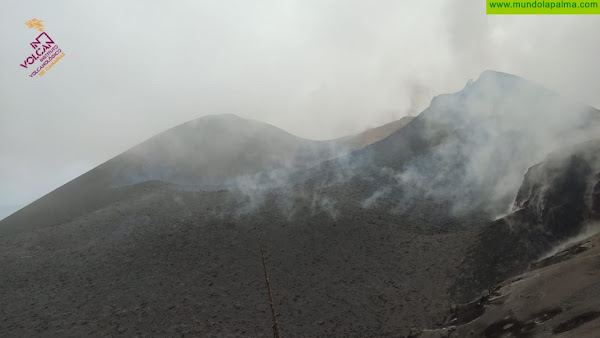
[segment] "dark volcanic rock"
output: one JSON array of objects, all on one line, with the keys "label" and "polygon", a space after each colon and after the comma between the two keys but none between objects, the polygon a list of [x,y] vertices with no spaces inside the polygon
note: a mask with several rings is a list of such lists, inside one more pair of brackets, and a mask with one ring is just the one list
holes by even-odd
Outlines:
[{"label": "dark volcanic rock", "polygon": [[479,292],[497,282],[525,271],[531,262],[561,242],[580,233],[586,224],[595,220],[593,207],[593,192],[599,181],[596,173],[600,168],[600,141],[591,141],[550,155],[545,161],[530,168],[518,193],[515,203],[516,211],[484,227],[478,237],[477,243],[471,250],[461,269],[464,274],[458,281],[453,290],[454,294],[463,302],[472,299]]},{"label": "dark volcanic rock", "polygon": [[591,200],[592,207],[591,209],[592,217],[595,219],[600,219],[600,173],[595,175],[598,182],[594,187],[592,191]]}]

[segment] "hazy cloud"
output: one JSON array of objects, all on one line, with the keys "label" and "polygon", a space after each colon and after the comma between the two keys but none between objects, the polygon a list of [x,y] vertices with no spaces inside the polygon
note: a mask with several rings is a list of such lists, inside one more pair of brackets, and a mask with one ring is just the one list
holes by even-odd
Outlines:
[{"label": "hazy cloud", "polygon": [[[483,1],[302,1],[180,1],[176,3],[153,1],[56,2],[32,1],[5,1],[0,4],[0,40],[4,49],[0,61],[0,205],[23,205],[157,133],[184,122],[208,114],[229,113],[264,121],[303,137],[321,139],[337,137],[422,111],[434,95],[460,90],[468,78],[476,78],[484,69],[495,69],[526,77],[578,100],[600,107],[599,51],[600,16],[486,16]],[[43,20],[47,31],[67,55],[42,78],[31,78],[19,65],[28,53],[35,33],[24,25],[32,16]]]}]

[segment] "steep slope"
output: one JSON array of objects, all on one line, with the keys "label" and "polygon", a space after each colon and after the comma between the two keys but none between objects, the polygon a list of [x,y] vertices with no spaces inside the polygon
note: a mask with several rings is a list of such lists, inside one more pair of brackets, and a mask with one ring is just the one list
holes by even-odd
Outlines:
[{"label": "steep slope", "polygon": [[345,144],[339,144],[339,149],[334,149],[333,143],[307,140],[297,137],[273,126],[256,121],[243,119],[233,115],[217,115],[204,117],[181,125],[164,132],[148,140],[115,158],[102,166],[103,170],[114,174],[113,181],[116,185],[133,184],[145,181],[158,180],[188,187],[219,188],[238,177],[276,170],[293,169],[308,167],[324,159],[330,158],[344,152]]},{"label": "steep slope", "polygon": [[134,184],[153,181],[159,181],[175,185],[184,189],[215,190],[234,187],[250,189],[263,185],[269,186],[286,181],[290,173],[316,164],[322,161],[346,154],[387,136],[410,121],[406,119],[364,132],[358,135],[329,141],[314,141],[294,136],[278,128],[258,121],[243,119],[234,115],[210,115],[188,122],[159,134],[64,185],[0,222],[0,231],[16,231],[65,222],[125,198],[139,190],[127,186]]},{"label": "steep slope", "polygon": [[469,82],[465,88],[458,93],[441,95],[433,99],[430,106],[404,128],[384,139],[350,155],[323,164],[323,170],[315,170],[312,176],[317,180],[332,180],[326,173],[349,171],[367,176],[381,177],[381,168],[386,168],[384,176],[393,177],[397,182],[397,188],[403,191],[401,204],[409,204],[418,199],[429,197],[453,202],[453,208],[458,212],[485,209],[492,217],[508,213],[524,174],[528,168],[542,160],[549,153],[557,149],[589,140],[600,134],[600,112],[594,108],[570,101],[536,84],[513,75],[490,71],[486,71],[474,82]]},{"label": "steep slope", "polygon": [[[600,279],[597,257],[600,249],[600,218],[597,212],[600,180],[600,139],[570,147],[549,155],[544,161],[530,168],[525,177],[516,199],[513,213],[482,228],[475,245],[470,248],[458,271],[459,278],[452,289],[456,300],[464,302],[473,302],[453,306],[449,312],[440,318],[440,329],[412,330],[412,337],[462,337],[466,336],[497,337],[511,336],[524,337],[558,335],[568,337],[596,337],[600,324],[600,290],[597,286]],[[478,294],[477,290],[485,290],[484,294]]]},{"label": "steep slope", "polygon": [[432,337],[500,337],[504,336],[525,337],[557,336],[564,337],[597,337],[600,327],[600,267],[597,258],[600,253],[600,235],[594,235],[589,238],[572,243],[563,248],[553,255],[533,264],[523,275],[509,279],[491,287],[482,297],[471,303],[456,306],[448,313],[442,329],[428,329],[421,332],[414,330],[414,335],[423,338]]},{"label": "steep slope", "polygon": [[600,182],[600,140],[584,143],[552,154],[543,162],[534,166],[527,172],[515,203],[515,211],[485,227],[478,236],[478,240],[461,266],[461,277],[457,281],[454,292],[459,300],[466,301],[473,297],[473,290],[482,290],[499,281],[523,272],[532,261],[567,239],[578,235],[589,225],[600,221],[596,208],[598,201],[597,187]]},{"label": "steep slope", "polygon": [[407,116],[400,119],[375,128],[369,129],[359,134],[348,136],[334,140],[340,143],[349,145],[354,150],[360,149],[366,146],[377,142],[389,136],[402,128],[412,121],[415,118],[411,116]]},{"label": "steep slope", "polygon": [[[82,188],[93,175],[83,176],[64,193],[65,200],[46,199],[60,210],[80,196],[82,205],[78,215],[49,222],[51,212],[39,212],[38,227],[22,228],[33,219],[27,217],[0,222],[0,230],[19,227],[20,231],[0,235],[0,302],[4,304],[0,318],[0,336],[61,335],[135,335],[270,336],[269,308],[258,253],[257,232],[262,235],[280,325],[285,336],[398,336],[408,334],[410,327],[431,327],[443,318],[451,303],[470,298],[507,276],[519,272],[566,236],[581,228],[580,222],[561,227],[544,212],[578,207],[558,198],[535,198],[551,189],[537,189],[535,169],[528,176],[517,201],[517,212],[490,224],[497,212],[513,203],[528,168],[549,149],[594,136],[597,110],[568,102],[558,105],[563,100],[527,81],[504,74],[488,72],[458,93],[433,99],[432,106],[400,130],[371,145],[292,175],[288,184],[250,184],[209,191],[183,189],[155,181],[110,189],[110,194],[89,200]],[[551,139],[530,133],[521,114],[539,118],[532,130],[545,136],[544,123],[549,120],[558,142],[542,143]],[[557,170],[571,182],[582,182],[596,172],[591,163],[590,170]],[[573,195],[597,196],[592,182],[574,190]],[[116,177],[108,165],[97,170],[106,185]],[[548,201],[539,222],[533,207],[539,201]],[[592,215],[598,202],[592,198],[591,209],[578,209],[574,214]],[[558,178],[545,186],[565,189]],[[503,119],[503,114],[513,114],[518,123]],[[90,201],[104,198],[102,204],[84,205]],[[522,224],[514,233],[515,216]],[[519,184],[513,185],[513,176],[519,176]]]},{"label": "steep slope", "polygon": [[[365,186],[356,181],[351,184],[318,189],[305,185],[288,190],[266,192],[263,203],[251,210],[245,209],[251,201],[249,197],[226,191],[196,192],[174,190],[164,185],[147,186],[130,198],[67,223],[0,238],[3,249],[0,267],[0,297],[5,305],[1,319],[2,335],[66,334],[71,335],[189,335],[268,336],[270,326],[256,234],[262,233],[280,325],[285,336],[395,336],[408,334],[410,326],[426,327],[441,321],[450,305],[463,297],[450,298],[447,293],[463,282],[487,278],[490,282],[470,286],[470,298],[506,277],[505,273],[517,273],[565,237],[552,226],[524,223],[521,231],[536,229],[527,236],[505,232],[486,237],[499,223],[479,228],[473,219],[466,229],[434,233],[424,231],[415,222],[415,215],[392,215],[383,205],[364,210],[356,198]],[[572,175],[567,161],[552,181],[544,183],[558,194],[569,185],[555,184]],[[600,154],[590,143],[571,155],[593,159]],[[563,200],[547,199],[546,210],[558,211],[563,206]],[[442,218],[446,211],[428,209],[427,222]],[[527,191],[534,177],[530,174],[522,186]],[[551,160],[534,168],[554,168]],[[545,249],[530,251],[539,241]],[[587,189],[578,190],[578,197],[587,196]],[[334,209],[328,202],[336,197]],[[581,229],[581,224],[572,224],[573,229]],[[485,265],[492,265],[495,269],[485,270]],[[515,260],[523,252],[526,258]]]}]

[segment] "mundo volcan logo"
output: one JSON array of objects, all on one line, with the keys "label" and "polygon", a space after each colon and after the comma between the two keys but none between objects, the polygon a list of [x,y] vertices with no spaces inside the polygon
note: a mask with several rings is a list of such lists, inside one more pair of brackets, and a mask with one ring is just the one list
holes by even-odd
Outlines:
[{"label": "mundo volcan logo", "polygon": [[24,59],[20,66],[31,71],[30,77],[34,77],[36,75],[42,76],[54,66],[65,54],[50,36],[45,31],[42,21],[34,18],[26,22],[26,25],[30,28],[35,29],[41,32],[30,44],[34,51]]}]

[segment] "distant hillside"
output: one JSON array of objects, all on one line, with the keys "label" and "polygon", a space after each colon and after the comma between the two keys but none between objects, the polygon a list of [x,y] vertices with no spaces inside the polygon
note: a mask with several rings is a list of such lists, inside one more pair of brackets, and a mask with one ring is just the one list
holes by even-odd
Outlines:
[{"label": "distant hillside", "polygon": [[384,125],[367,130],[359,134],[345,137],[335,140],[341,144],[347,144],[354,150],[359,149],[370,144],[377,142],[389,136],[402,128],[412,121],[415,118],[411,116],[407,116],[395,121],[391,122]]},{"label": "distant hillside", "polygon": [[101,166],[102,171],[112,174],[112,182],[117,185],[130,184],[153,180],[177,184],[187,187],[218,188],[231,184],[238,177],[249,176],[261,173],[271,177],[275,171],[293,171],[308,168],[322,161],[343,155],[380,140],[405,126],[413,118],[405,118],[364,132],[357,135],[329,141],[316,141],[300,138],[273,126],[258,121],[243,119],[234,115],[215,115],[204,117],[178,126],[153,137]]},{"label": "distant hillside", "polygon": [[0,232],[9,228],[15,230],[55,224],[69,220],[102,207],[111,202],[127,197],[135,188],[129,190],[128,186],[145,182],[158,181],[190,190],[215,190],[236,187],[250,190],[260,185],[270,186],[286,183],[288,175],[298,170],[308,168],[322,161],[349,153],[387,136],[405,125],[410,119],[405,119],[366,131],[358,135],[329,141],[316,141],[300,138],[268,124],[231,115],[210,115],[180,125],[155,136],[71,181],[13,214],[0,222]]}]

